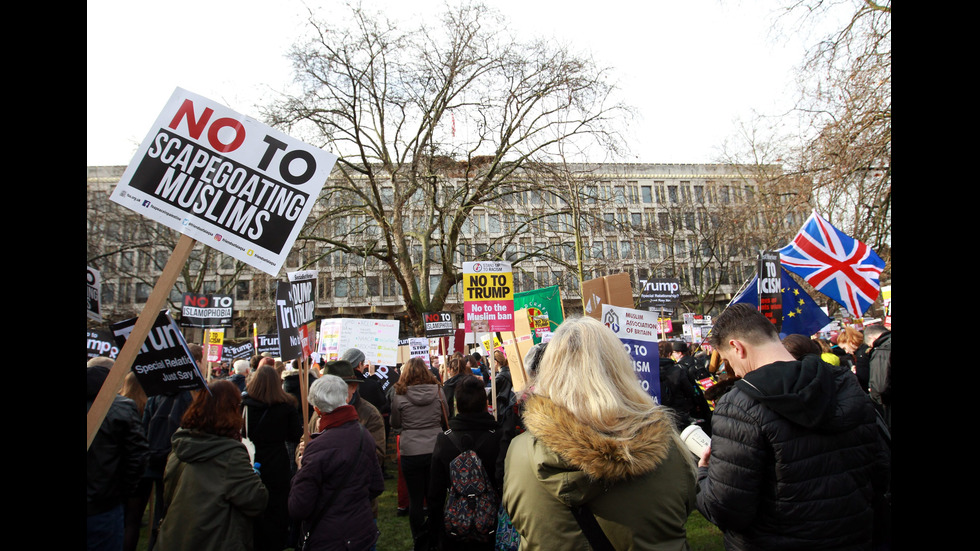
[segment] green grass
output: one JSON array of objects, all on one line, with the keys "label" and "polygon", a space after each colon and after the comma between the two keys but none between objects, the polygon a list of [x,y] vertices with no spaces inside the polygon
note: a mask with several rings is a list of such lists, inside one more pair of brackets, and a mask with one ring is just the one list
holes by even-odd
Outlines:
[{"label": "green grass", "polygon": [[[397,500],[397,483],[395,479],[385,481],[385,491],[379,498],[379,516],[378,523],[381,534],[376,548],[380,551],[412,551],[412,541],[408,516],[396,516]],[[688,519],[687,528],[688,541],[691,551],[720,551],[724,549],[721,532],[715,526],[711,524],[698,512],[694,510]],[[146,551],[148,540],[146,525],[141,530],[141,536],[137,551]],[[389,471],[394,471],[389,464]]]}]

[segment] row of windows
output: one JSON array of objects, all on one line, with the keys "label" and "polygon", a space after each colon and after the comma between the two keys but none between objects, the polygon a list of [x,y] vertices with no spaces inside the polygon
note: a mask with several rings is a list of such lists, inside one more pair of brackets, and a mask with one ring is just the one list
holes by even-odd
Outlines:
[{"label": "row of windows", "polygon": [[[751,203],[755,199],[756,185],[735,180],[726,183],[709,180],[694,182],[685,179],[671,184],[663,180],[655,180],[650,183],[642,183],[638,180],[628,180],[623,183],[614,183],[610,180],[597,183],[579,183],[579,191],[585,204],[597,204],[601,202],[610,202],[617,205],[646,204],[672,205],[689,204],[703,205],[708,204],[724,205],[741,202]],[[554,192],[548,190],[546,185],[542,189],[518,190],[504,186],[498,188],[501,203],[508,205],[560,206],[566,204],[561,186],[555,186]],[[337,192],[327,198],[327,204],[335,206],[355,203],[351,192]],[[381,205],[391,206],[394,202],[394,187],[383,185],[380,191]],[[449,200],[457,190],[452,183],[440,184],[440,192],[444,200]],[[425,191],[418,189],[408,204],[423,203]]]}]

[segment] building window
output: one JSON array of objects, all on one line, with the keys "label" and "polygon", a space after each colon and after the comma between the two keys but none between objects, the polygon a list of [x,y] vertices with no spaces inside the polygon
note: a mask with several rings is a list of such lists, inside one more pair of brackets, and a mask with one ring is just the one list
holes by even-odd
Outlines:
[{"label": "building window", "polygon": [[339,277],[334,279],[334,296],[338,298],[345,298],[349,296],[348,278]]},{"label": "building window", "polygon": [[249,300],[250,296],[250,280],[240,280],[236,283],[235,292],[235,299],[242,301]]},{"label": "building window", "polygon": [[641,187],[641,195],[643,203],[653,203],[653,198],[651,186],[647,185]]}]

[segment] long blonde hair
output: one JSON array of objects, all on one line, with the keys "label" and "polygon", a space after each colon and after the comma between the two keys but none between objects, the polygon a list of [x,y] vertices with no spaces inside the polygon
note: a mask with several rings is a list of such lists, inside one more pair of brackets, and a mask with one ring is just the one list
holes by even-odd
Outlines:
[{"label": "long blonde hair", "polygon": [[559,325],[545,351],[533,383],[533,393],[547,397],[553,402],[569,411],[579,422],[593,426],[603,431],[628,438],[647,425],[661,420],[667,414],[642,387],[632,366],[632,359],[617,336],[599,321],[589,317],[580,316],[567,319]]}]

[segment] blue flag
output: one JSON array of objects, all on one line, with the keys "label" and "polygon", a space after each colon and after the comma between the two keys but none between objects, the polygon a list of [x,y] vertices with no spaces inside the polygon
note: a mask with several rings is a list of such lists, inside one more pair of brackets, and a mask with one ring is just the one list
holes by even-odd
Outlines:
[{"label": "blue flag", "polygon": [[[783,320],[780,339],[789,334],[813,335],[832,321],[806,292],[802,289],[790,275],[784,267],[782,271],[781,280]],[[732,300],[731,304],[743,302],[758,307],[758,295],[757,288],[758,276],[755,275],[744,291]]]}]

